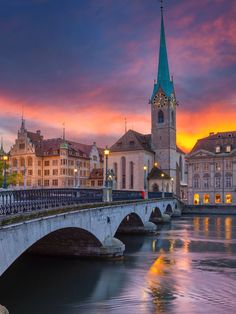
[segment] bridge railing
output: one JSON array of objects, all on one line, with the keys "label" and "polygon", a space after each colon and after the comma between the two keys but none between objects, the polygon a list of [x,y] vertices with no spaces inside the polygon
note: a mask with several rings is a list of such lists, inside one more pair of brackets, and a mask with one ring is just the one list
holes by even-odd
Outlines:
[{"label": "bridge railing", "polygon": [[[0,191],[0,216],[7,215],[16,214],[31,211],[46,209],[51,209],[60,207],[86,203],[98,203],[103,201],[103,189],[97,189],[63,188],[57,189],[38,189],[16,190],[4,190]],[[112,193],[113,201],[119,201],[140,200],[144,198],[144,192],[140,191],[129,191],[113,190]],[[151,199],[156,198],[162,198],[162,192],[149,192],[147,197]],[[164,197],[168,197],[172,196],[172,193],[164,193]]]}]

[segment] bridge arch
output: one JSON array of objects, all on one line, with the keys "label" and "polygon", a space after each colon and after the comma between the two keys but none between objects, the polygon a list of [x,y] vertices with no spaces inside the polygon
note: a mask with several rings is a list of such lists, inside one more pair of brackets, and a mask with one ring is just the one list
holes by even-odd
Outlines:
[{"label": "bridge arch", "polygon": [[145,227],[141,218],[137,213],[133,212],[132,212],[128,214],[122,219],[122,220],[117,229],[115,232],[115,235],[119,233],[125,233],[129,232],[131,233],[137,231],[142,228]]},{"label": "bridge arch", "polygon": [[97,238],[97,237],[90,232],[84,229],[77,227],[67,227],[65,228],[61,228],[47,234],[37,241],[29,248],[25,251],[28,252],[45,255],[58,256],[62,255],[65,256],[96,256],[100,251],[102,244]]},{"label": "bridge arch", "polygon": [[173,215],[174,211],[172,208],[171,204],[169,204],[166,206],[165,213],[166,214],[167,214],[171,216]]}]

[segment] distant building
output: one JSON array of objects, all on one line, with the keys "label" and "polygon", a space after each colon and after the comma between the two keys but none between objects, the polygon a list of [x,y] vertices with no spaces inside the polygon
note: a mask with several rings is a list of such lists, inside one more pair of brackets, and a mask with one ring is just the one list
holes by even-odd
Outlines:
[{"label": "distant building", "polygon": [[20,184],[22,187],[29,188],[48,188],[81,187],[90,187],[90,174],[93,169],[100,169],[103,165],[103,158],[102,149],[97,148],[96,143],[89,145],[79,143],[61,138],[44,139],[39,130],[35,132],[31,132],[26,129],[24,120],[23,120],[14,145],[10,150],[10,171],[13,173],[21,173],[24,179]]},{"label": "distant building", "polygon": [[236,204],[236,131],[230,132],[211,133],[208,137],[198,140],[192,150],[187,156],[188,182],[188,204]]},{"label": "distant building", "polygon": [[[164,25],[163,11],[161,7],[161,23],[160,40],[159,61],[157,79],[154,83],[153,93],[150,100],[151,112],[151,134],[142,134],[130,129],[115,144],[111,146],[111,153],[109,157],[109,168],[114,171],[117,189],[132,190],[145,190],[148,188],[151,192],[162,188],[166,191],[172,191],[183,198],[186,198],[185,163],[185,153],[180,150],[176,145],[176,112],[177,104],[173,81],[170,77],[167,52]],[[165,174],[165,182],[162,181],[161,188],[154,175],[157,171],[153,167],[158,167],[160,171]]]}]

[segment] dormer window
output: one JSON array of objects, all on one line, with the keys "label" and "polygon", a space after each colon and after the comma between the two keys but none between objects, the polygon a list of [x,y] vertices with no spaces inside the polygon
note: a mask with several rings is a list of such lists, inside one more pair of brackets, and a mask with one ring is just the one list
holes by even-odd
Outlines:
[{"label": "dormer window", "polygon": [[227,153],[231,152],[231,145],[227,145],[226,147],[226,151]]},{"label": "dormer window", "polygon": [[215,151],[216,153],[220,153],[221,151],[221,147],[220,146],[216,146]]},{"label": "dormer window", "polygon": [[133,141],[131,141],[129,142],[130,146],[134,146],[135,142]]}]

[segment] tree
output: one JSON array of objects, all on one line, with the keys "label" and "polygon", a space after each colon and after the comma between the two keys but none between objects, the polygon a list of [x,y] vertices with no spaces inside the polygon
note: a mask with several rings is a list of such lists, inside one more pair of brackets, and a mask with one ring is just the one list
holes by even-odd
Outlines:
[{"label": "tree", "polygon": [[[18,185],[24,181],[23,175],[20,173],[10,173],[9,170],[9,165],[7,162],[6,166],[7,176],[7,186],[11,185],[14,186]],[[4,186],[3,185],[4,175],[4,161],[0,160],[0,187]]]}]

